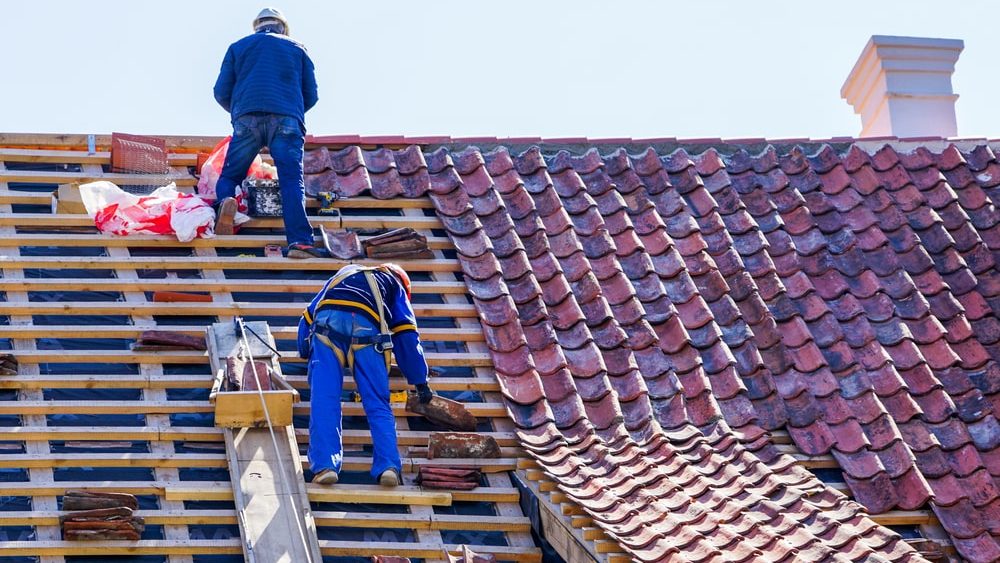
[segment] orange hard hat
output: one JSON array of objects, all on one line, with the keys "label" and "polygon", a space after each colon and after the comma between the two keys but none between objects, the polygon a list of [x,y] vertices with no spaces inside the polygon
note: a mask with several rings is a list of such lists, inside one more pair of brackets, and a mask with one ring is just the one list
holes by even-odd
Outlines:
[{"label": "orange hard hat", "polygon": [[408,300],[411,298],[411,281],[405,270],[397,264],[393,263],[385,263],[380,265],[380,268],[386,270],[394,275],[402,284]]}]

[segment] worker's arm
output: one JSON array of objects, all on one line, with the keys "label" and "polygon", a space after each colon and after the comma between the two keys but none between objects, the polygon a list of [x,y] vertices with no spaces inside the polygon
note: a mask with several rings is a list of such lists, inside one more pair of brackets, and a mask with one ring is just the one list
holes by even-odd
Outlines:
[{"label": "worker's arm", "polygon": [[298,355],[303,359],[309,359],[311,352],[311,345],[310,338],[311,324],[307,322],[305,314],[300,319],[298,324],[297,345]]},{"label": "worker's arm", "polygon": [[307,52],[303,51],[302,87],[304,106],[304,110],[307,111],[313,107],[318,101],[318,89],[315,77],[315,72],[314,65]]},{"label": "worker's arm", "polygon": [[409,300],[401,286],[395,285],[395,294],[390,301],[390,310],[393,350],[398,366],[406,378],[408,383],[412,385],[427,385],[428,368],[417,329],[415,315]]},{"label": "worker's arm", "polygon": [[304,359],[309,359],[311,352],[311,341],[310,337],[314,320],[317,304],[325,297],[332,277],[313,298],[304,310],[298,324],[297,341],[297,345],[299,356]]},{"label": "worker's arm", "polygon": [[232,95],[236,80],[234,55],[230,46],[225,55],[217,81],[214,87],[214,95],[216,100],[227,112],[231,112],[231,105]]}]

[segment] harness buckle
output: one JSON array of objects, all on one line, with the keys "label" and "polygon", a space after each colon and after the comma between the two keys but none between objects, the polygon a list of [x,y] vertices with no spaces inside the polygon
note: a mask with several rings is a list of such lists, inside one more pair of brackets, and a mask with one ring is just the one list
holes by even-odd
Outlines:
[{"label": "harness buckle", "polygon": [[381,334],[376,336],[374,340],[373,346],[376,352],[380,353],[384,353],[393,349],[394,345],[391,338],[391,335]]}]

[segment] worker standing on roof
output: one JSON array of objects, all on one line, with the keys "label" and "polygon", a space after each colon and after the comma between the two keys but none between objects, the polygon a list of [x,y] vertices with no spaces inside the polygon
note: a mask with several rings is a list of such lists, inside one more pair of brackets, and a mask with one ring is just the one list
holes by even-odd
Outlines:
[{"label": "worker standing on roof", "polygon": [[395,419],[391,408],[388,375],[391,354],[395,354],[396,360],[408,383],[415,386],[420,401],[426,403],[432,400],[433,392],[427,384],[428,369],[419,337],[410,298],[410,278],[400,266],[389,263],[373,268],[350,264],[331,277],[304,311],[298,327],[298,350],[301,357],[308,360],[308,377],[311,395],[310,440],[308,454],[314,483],[333,484],[337,482],[343,459],[341,397],[344,375],[353,375],[371,431],[373,444],[372,474],[382,486],[398,486],[401,482],[401,461],[398,452]]},{"label": "worker standing on roof", "polygon": [[316,104],[318,97],[313,64],[304,46],[289,37],[289,25],[282,13],[275,8],[264,8],[253,22],[254,33],[232,44],[226,53],[214,90],[215,97],[219,104],[230,113],[234,130],[216,189],[217,195],[217,234],[234,234],[233,220],[236,210],[235,191],[245,178],[251,163],[262,148],[267,146],[278,170],[285,230],[288,244],[287,255],[294,258],[306,258],[326,255],[325,251],[314,246],[313,231],[306,214],[303,174],[304,114]]}]

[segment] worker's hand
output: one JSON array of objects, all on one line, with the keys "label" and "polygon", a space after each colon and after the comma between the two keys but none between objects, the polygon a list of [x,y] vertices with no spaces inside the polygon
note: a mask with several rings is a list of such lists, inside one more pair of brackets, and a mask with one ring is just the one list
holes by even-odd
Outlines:
[{"label": "worker's hand", "polygon": [[434,395],[433,390],[426,384],[416,384],[415,387],[419,401],[420,403],[424,404],[429,403],[432,399]]}]

